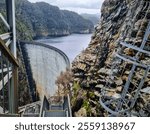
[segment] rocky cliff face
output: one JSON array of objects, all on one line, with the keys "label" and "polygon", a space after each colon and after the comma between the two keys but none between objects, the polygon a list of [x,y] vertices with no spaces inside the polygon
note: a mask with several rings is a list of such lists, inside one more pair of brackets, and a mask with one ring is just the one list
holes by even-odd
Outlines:
[{"label": "rocky cliff face", "polygon": [[[120,41],[132,44],[139,47],[143,39],[145,31],[147,27],[148,22],[150,18],[150,13],[149,6],[150,8],[149,0],[145,2],[136,0],[105,0],[102,7],[101,12],[101,18],[99,23],[96,27],[90,43],[88,48],[84,50],[81,54],[77,56],[73,63],[72,68],[74,75],[74,83],[78,85],[78,89],[73,87],[74,91],[74,98],[72,99],[73,111],[75,116],[108,116],[106,111],[102,107],[99,102],[99,99],[102,95],[102,91],[107,85],[107,90],[110,98],[117,93],[121,93],[123,89],[123,86],[126,82],[131,69],[131,63],[123,64],[123,61],[116,58],[115,53],[121,49]],[[134,105],[134,110],[138,112],[144,113],[143,116],[148,116],[150,111],[150,94],[142,94],[138,99],[135,106]],[[133,90],[137,83],[143,75],[142,71],[137,69],[135,72],[135,78],[133,78],[133,83],[128,87]],[[129,56],[134,57],[136,52],[131,49],[127,48],[121,52]],[[141,55],[140,60],[149,65],[150,64],[149,57],[145,55]],[[149,72],[147,77],[143,86],[148,88],[150,85],[150,75]],[[147,44],[147,49],[144,50],[149,51],[149,44]],[[121,71],[124,73],[120,76]]]},{"label": "rocky cliff face", "polygon": [[17,53],[19,65],[18,72],[18,93],[19,97],[18,95],[19,101],[19,106],[21,106],[31,103],[33,101],[32,98],[31,94],[30,93],[30,89],[28,80],[25,67],[22,53],[19,43],[18,45],[18,49]]}]

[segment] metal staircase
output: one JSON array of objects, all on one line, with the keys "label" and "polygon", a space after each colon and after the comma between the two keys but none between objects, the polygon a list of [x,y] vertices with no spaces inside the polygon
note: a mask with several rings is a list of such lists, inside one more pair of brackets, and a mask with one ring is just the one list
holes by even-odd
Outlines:
[{"label": "metal staircase", "polygon": [[69,96],[64,96],[66,97],[61,97],[61,101],[59,103],[55,103],[55,101],[53,104],[52,100],[49,106],[49,110],[44,111],[44,112],[43,116],[46,117],[71,117],[72,115],[71,111],[70,102]]},{"label": "metal staircase", "polygon": [[16,39],[15,20],[15,7],[14,0],[6,0],[6,15],[7,19],[4,17],[3,16],[1,12],[0,15],[0,21],[3,23],[4,27],[4,33],[0,34],[0,110],[0,114],[13,114],[17,113],[18,108],[17,103],[18,102],[17,97],[17,68],[18,66],[16,48]]},{"label": "metal staircase", "polygon": [[[19,108],[19,112],[20,116],[25,117],[71,117],[72,115],[70,103],[70,99],[68,94],[67,96],[62,97],[58,96],[54,96],[48,101],[45,95],[42,100],[43,101],[38,101]],[[57,98],[57,102],[56,100]]]},{"label": "metal staircase", "polygon": [[42,113],[44,113],[40,116],[47,117],[71,117],[72,115],[70,103],[70,99],[68,94],[67,96],[62,97],[58,97],[54,96],[53,98],[58,98],[59,98],[59,101],[55,101],[56,100],[54,99],[54,102],[53,100],[50,100],[49,106],[47,105],[48,107],[44,110],[43,111]]},{"label": "metal staircase", "polygon": [[40,110],[41,106],[41,101],[36,101],[38,102],[34,102],[30,104],[24,105],[26,106],[19,107],[19,108],[18,112],[21,117],[39,117]]},{"label": "metal staircase", "polygon": [[[150,11],[150,2],[148,1],[143,1],[143,11],[140,12],[142,12],[144,16],[138,31],[137,31],[135,39],[135,42],[131,44],[129,43],[124,42],[120,42],[120,48],[118,52],[116,54],[116,58],[115,58],[118,62],[117,64],[112,67],[112,71],[117,68],[118,74],[116,77],[112,76],[111,75],[109,81],[113,81],[113,83],[116,79],[121,78],[123,79],[123,77],[128,75],[123,82],[123,86],[119,86],[121,91],[117,91],[113,92],[111,89],[111,86],[108,81],[108,83],[102,91],[102,96],[100,100],[100,103],[103,107],[109,114],[111,116],[133,116],[134,110],[133,110],[138,98],[139,97],[143,94],[142,90],[146,88],[145,93],[149,93],[150,87],[147,87],[147,83],[146,79],[150,76],[150,15],[149,17]],[[126,50],[130,51],[132,53],[126,53]],[[139,42],[140,37],[141,39],[143,38],[142,42]],[[141,36],[141,32],[145,36],[143,37]],[[138,113],[135,114],[138,115]],[[120,68],[118,67],[121,66]]]}]

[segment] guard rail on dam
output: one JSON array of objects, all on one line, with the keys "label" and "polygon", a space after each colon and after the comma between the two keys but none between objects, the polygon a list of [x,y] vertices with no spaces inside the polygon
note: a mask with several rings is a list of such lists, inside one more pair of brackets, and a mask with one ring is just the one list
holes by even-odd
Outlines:
[{"label": "guard rail on dam", "polygon": [[61,72],[66,70],[66,68],[70,68],[70,63],[69,59],[64,52],[56,48],[42,43],[32,42],[21,41],[20,44],[22,52],[24,59],[25,64],[30,86],[33,100],[34,100],[35,87],[36,85],[36,88],[40,96],[40,98],[44,95],[48,96],[46,97],[53,96],[57,88],[55,82],[57,78],[60,74]]}]

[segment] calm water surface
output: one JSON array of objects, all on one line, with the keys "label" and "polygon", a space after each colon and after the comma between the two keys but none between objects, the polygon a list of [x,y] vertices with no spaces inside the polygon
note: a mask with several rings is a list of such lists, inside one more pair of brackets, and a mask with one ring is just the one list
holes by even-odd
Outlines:
[{"label": "calm water surface", "polygon": [[63,51],[69,58],[71,62],[72,62],[77,55],[80,54],[81,51],[85,49],[88,45],[91,39],[92,34],[73,34],[69,36],[59,37],[57,37],[45,39],[41,39],[37,41],[53,46]]}]

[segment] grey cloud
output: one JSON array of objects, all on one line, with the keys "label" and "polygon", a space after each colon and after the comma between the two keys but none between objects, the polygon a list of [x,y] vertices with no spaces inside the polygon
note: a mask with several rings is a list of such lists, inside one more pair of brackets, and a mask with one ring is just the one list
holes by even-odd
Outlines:
[{"label": "grey cloud", "polygon": [[55,0],[27,0],[34,3],[37,2],[42,2],[42,1],[47,3],[51,3],[57,1]]},{"label": "grey cloud", "polygon": [[71,7],[85,8],[88,9],[99,9],[101,5],[104,0],[30,0],[28,1],[35,2],[44,1],[50,4],[59,6],[60,8]]},{"label": "grey cloud", "polygon": [[99,9],[103,1],[104,0],[75,0],[77,1],[73,0],[56,0],[58,1],[54,3],[56,3],[62,7],[62,6],[65,7],[77,7],[91,9]]}]

